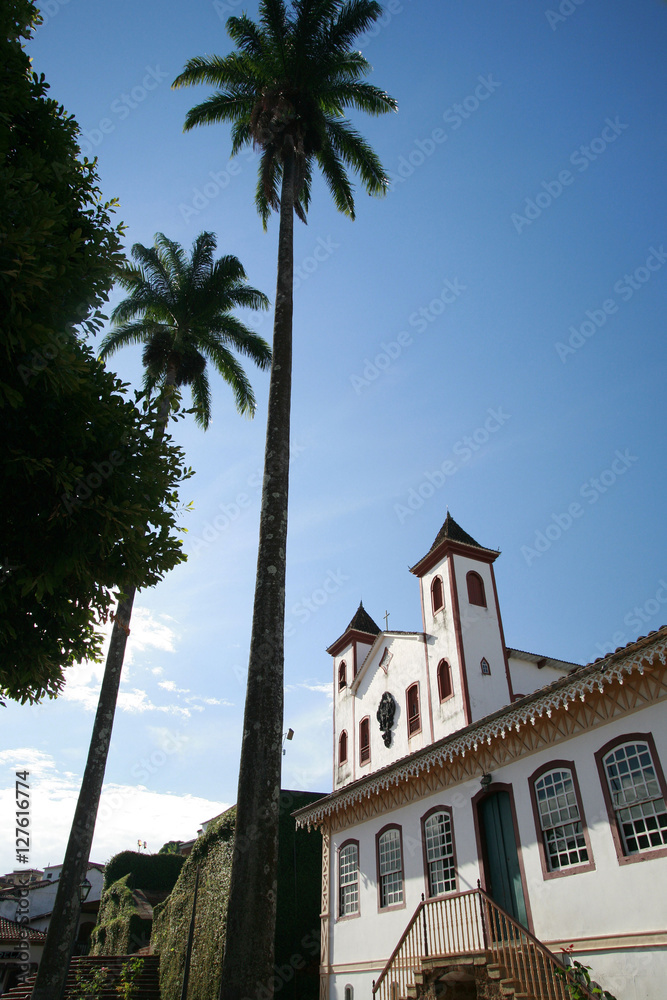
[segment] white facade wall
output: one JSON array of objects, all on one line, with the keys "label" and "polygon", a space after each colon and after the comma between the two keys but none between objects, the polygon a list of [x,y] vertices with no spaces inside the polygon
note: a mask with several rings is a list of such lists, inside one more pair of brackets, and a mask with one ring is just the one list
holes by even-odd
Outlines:
[{"label": "white facade wall", "polygon": [[[450,557],[453,561],[458,598],[472,721],[476,721],[509,704],[511,700],[507,679],[503,644],[501,640],[501,629],[495,597],[491,564],[468,558],[457,554]],[[471,605],[468,600],[467,575],[471,571],[477,573],[483,580],[485,591],[486,607]],[[489,662],[490,675],[482,675],[481,662],[484,657]]]},{"label": "white facade wall", "polygon": [[[616,946],[626,950],[620,960],[612,951],[614,938],[664,930],[667,858],[641,859],[621,866],[616,855],[594,753],[615,737],[638,732],[652,733],[663,770],[667,768],[667,732],[664,726],[664,707],[655,705],[549,748],[526,756],[493,773],[493,782],[512,784],[525,878],[524,888],[536,937],[555,950],[574,942],[576,957],[593,968],[593,974],[611,991],[616,983],[621,1000],[662,1000],[665,982],[655,987],[656,972],[644,949],[634,950],[620,940]],[[471,799],[481,790],[476,778],[332,835],[330,922],[330,961],[336,972],[331,978],[331,999],[342,1000],[345,984],[354,985],[356,997],[368,997],[372,980],[377,978],[426,890],[420,818],[434,806],[448,806],[452,809],[459,892],[476,887],[481,872]],[[596,870],[545,879],[542,872],[528,778],[543,764],[553,760],[574,761]],[[403,906],[379,911],[376,851],[376,834],[389,823],[402,827],[405,902]],[[359,841],[360,915],[338,919],[338,850],[349,838]],[[609,970],[614,968],[614,983],[606,980]],[[600,945],[586,940],[593,938],[606,940]]]},{"label": "white facade wall", "polygon": [[540,669],[536,663],[515,657],[509,656],[509,662],[510,676],[515,697],[519,695],[527,695],[565,676],[566,671],[545,665]]}]

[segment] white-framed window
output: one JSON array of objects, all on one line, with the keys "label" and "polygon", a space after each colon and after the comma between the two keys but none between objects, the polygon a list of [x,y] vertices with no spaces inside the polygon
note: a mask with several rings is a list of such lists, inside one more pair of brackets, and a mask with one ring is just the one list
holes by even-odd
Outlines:
[{"label": "white-framed window", "polygon": [[603,757],[603,766],[622,844],[624,854],[633,855],[667,846],[667,809],[658,778],[650,747],[646,741],[633,741],[616,746]]},{"label": "white-framed window", "polygon": [[342,846],[339,852],[339,917],[359,913],[359,859],[358,844],[355,840]]},{"label": "white-framed window", "polygon": [[381,908],[403,903],[403,877],[401,839],[399,827],[391,827],[379,835],[377,843],[379,884],[380,900],[379,904]]},{"label": "white-framed window", "polygon": [[456,875],[453,833],[450,811],[442,809],[432,813],[424,820],[424,839],[428,889],[430,897],[456,891]]},{"label": "white-framed window", "polygon": [[569,769],[559,768],[543,774],[534,782],[534,790],[548,871],[560,871],[565,868],[589,863],[589,855],[572,773]]}]

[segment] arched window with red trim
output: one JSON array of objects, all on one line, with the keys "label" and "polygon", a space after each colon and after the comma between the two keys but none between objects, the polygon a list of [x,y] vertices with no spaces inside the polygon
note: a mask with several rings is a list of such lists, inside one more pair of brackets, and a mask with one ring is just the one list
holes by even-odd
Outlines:
[{"label": "arched window with red trim", "polygon": [[370,720],[368,716],[359,723],[359,755],[360,765],[370,761]]},{"label": "arched window with red trim", "polygon": [[347,744],[348,740],[347,733],[344,729],[339,736],[339,746],[338,763],[341,765],[347,762]]},{"label": "arched window with red trim", "polygon": [[487,607],[484,584],[480,575],[473,571],[469,571],[466,578],[467,582],[468,598],[470,604],[482,607]]},{"label": "arched window with red trim", "polygon": [[420,708],[419,701],[419,686],[416,682],[408,688],[406,694],[408,721],[408,735],[411,736],[421,730]]},{"label": "arched window with red trim", "polygon": [[347,683],[346,670],[347,672],[346,664],[345,660],[340,662],[338,673],[338,681],[339,691],[346,687]]},{"label": "arched window with red trim", "polygon": [[440,576],[436,576],[433,580],[431,586],[432,611],[434,615],[444,607],[444,593],[442,579]]},{"label": "arched window with red trim", "polygon": [[438,690],[440,703],[446,700],[453,696],[451,668],[448,662],[443,659],[438,665],[437,672]]}]

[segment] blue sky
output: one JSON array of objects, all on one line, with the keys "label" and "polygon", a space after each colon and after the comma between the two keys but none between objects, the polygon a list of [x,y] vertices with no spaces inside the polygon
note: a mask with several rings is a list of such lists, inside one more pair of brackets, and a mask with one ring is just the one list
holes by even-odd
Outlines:
[{"label": "blue sky", "polygon": [[[330,660],[324,648],[343,631],[361,599],[378,624],[387,610],[391,629],[421,629],[417,582],[407,570],[426,552],[449,511],[481,544],[503,550],[495,566],[506,640],[512,646],[583,663],[664,623],[667,598],[664,516],[664,315],[667,272],[664,61],[667,7],[656,0],[505,3],[392,0],[377,31],[360,42],[374,69],[371,79],[399,100],[399,115],[358,121],[393,179],[382,201],[359,193],[355,223],[336,213],[322,182],[316,182],[308,226],[296,225],[295,351],[287,611],[285,726],[296,730],[284,760],[284,786],[327,791],[331,786]],[[235,798],[256,554],[268,377],[252,372],[259,405],[254,422],[238,417],[226,386],[214,380],[214,424],[206,434],[181,422],[174,431],[198,474],[183,487],[188,563],[139,598],[92,860],[147,840],[149,848],[194,835],[198,824]],[[29,51],[52,92],[80,122],[83,150],[97,155],[104,197],[119,197],[128,247],[161,231],[188,246],[203,228],[217,232],[219,252],[239,255],[252,283],[274,298],[277,221],[264,234],[253,204],[257,158],[246,152],[231,164],[226,126],[181,133],[186,110],[208,94],[207,88],[169,89],[189,56],[228,52],[225,18],[257,3],[156,0],[50,0]],[[64,698],[36,707],[10,706],[3,711],[3,786],[26,762],[34,770],[33,864],[60,861],[92,725],[100,667],[73,669]],[[111,360],[125,380],[139,384],[140,353],[129,351]],[[244,318],[270,340],[272,317],[249,314]],[[9,836],[0,869],[14,864]]]}]

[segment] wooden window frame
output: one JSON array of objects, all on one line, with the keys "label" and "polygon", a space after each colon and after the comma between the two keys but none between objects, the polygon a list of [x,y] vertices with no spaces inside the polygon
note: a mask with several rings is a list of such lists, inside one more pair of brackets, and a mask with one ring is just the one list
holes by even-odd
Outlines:
[{"label": "wooden window frame", "polygon": [[[469,605],[486,608],[488,607],[486,597],[484,582],[480,574],[471,570],[466,575],[466,581]],[[482,601],[472,600],[471,589],[471,582],[474,580],[478,581],[481,592]]]},{"label": "wooden window frame", "polygon": [[[395,823],[388,823],[378,831],[375,838],[376,856],[377,888],[377,903],[378,913],[383,913],[406,908],[406,902],[405,869],[402,830],[402,825]],[[402,902],[391,904],[387,906],[381,906],[382,892],[380,869],[380,853],[379,846],[380,838],[391,829],[398,829],[401,860],[401,874]]]},{"label": "wooden window frame", "polygon": [[[408,739],[422,732],[422,721],[421,702],[419,681],[411,684],[406,690],[405,696],[406,698],[406,713],[408,733]],[[418,727],[413,730],[411,728],[411,722],[413,717],[410,716],[410,692],[416,688],[417,696],[417,705],[418,713],[416,717],[418,722]]]},{"label": "wooden window frame", "polygon": [[[338,745],[338,766],[348,763],[348,735],[346,730],[342,730],[339,736]],[[341,753],[341,748],[344,742],[345,756],[343,757]]]},{"label": "wooden window frame", "polygon": [[[574,761],[560,760],[552,760],[540,766],[528,778],[533,815],[537,837],[537,842],[543,879],[549,880],[578,874],[596,869],[594,858]],[[535,785],[546,773],[559,770],[568,770],[571,776],[581,825],[589,860],[575,865],[571,865],[559,870],[550,870],[547,853],[544,842],[544,832],[541,825],[540,814]]]},{"label": "wooden window frame", "polygon": [[[370,716],[366,716],[359,721],[359,761],[360,767],[370,763],[371,757],[370,726]],[[368,754],[366,758],[362,758],[363,745],[362,744],[362,728],[365,722],[367,724],[368,736]]]},{"label": "wooden window frame", "polygon": [[667,804],[667,785],[653,736],[650,732],[641,733],[633,732],[616,737],[609,741],[595,753],[595,758],[605,803],[609,820],[609,824],[619,865],[639,863],[667,856],[667,846],[639,852],[632,855],[625,854],[621,834],[618,828],[617,818],[610,792],[606,770],[603,762],[604,758],[609,752],[622,744],[636,742],[645,742],[649,747],[658,782],[662,792],[663,798]]},{"label": "wooden window frame", "polygon": [[[451,699],[454,695],[452,671],[450,663],[444,657],[438,664],[436,675],[437,680],[439,700],[441,704]],[[449,693],[443,696],[443,686],[441,682],[443,674],[446,674],[449,689]]]},{"label": "wooden window frame", "polygon": [[[444,805],[437,805],[428,810],[420,819],[420,823],[422,838],[422,844],[423,866],[425,886],[425,898],[430,899],[445,898],[451,894],[459,891],[459,883],[458,868],[456,852],[456,843],[454,831],[453,812],[451,807]],[[452,858],[454,867],[455,889],[446,891],[445,893],[438,895],[431,895],[427,851],[425,823],[433,815],[440,812],[449,814],[452,837]]]},{"label": "wooden window frame", "polygon": [[[431,593],[432,613],[435,616],[439,611],[443,610],[445,605],[444,596],[444,584],[441,576],[438,573],[432,580],[430,589]],[[440,602],[436,607],[435,590],[437,584],[439,584],[440,592]]]},{"label": "wooden window frame", "polygon": [[[349,838],[340,845],[337,851],[337,861],[336,868],[337,888],[336,921],[342,920],[355,919],[361,916],[360,906],[361,902],[360,853],[359,848],[359,841],[353,838]],[[341,914],[341,894],[340,871],[340,860],[343,849],[352,845],[356,846],[357,854],[357,909],[354,913]]]},{"label": "wooden window frame", "polygon": [[339,692],[343,690],[347,685],[347,665],[345,660],[342,660],[339,665],[338,670],[338,688]]}]

